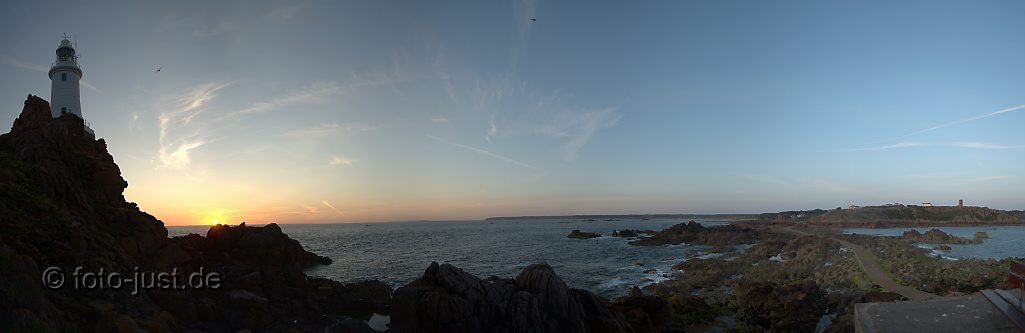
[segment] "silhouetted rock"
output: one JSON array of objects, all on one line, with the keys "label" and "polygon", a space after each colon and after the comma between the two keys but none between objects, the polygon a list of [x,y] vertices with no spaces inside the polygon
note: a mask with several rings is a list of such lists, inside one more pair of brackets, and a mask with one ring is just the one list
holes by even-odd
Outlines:
[{"label": "silhouetted rock", "polygon": [[633,330],[638,333],[647,332],[660,332],[664,330],[668,323],[670,318],[670,309],[667,302],[663,299],[659,297],[651,295],[643,295],[639,288],[633,287],[629,296],[617,298],[613,302],[613,306],[622,313]]},{"label": "silhouetted rock", "polygon": [[935,244],[964,244],[981,243],[985,237],[977,237],[970,239],[951,235],[938,229],[930,229],[923,234],[914,229],[903,232],[901,237],[912,242]]},{"label": "silhouetted rock", "polygon": [[[373,313],[387,313],[391,288],[378,282],[347,284],[322,279],[311,280],[302,272],[305,267],[330,263],[330,259],[308,252],[273,223],[263,227],[239,226],[213,226],[207,234],[168,238],[163,223],[124,199],[123,190],[128,186],[103,141],[85,133],[83,119],[70,115],[52,119],[47,101],[30,94],[10,133],[0,135],[0,234],[0,313],[0,332],[50,331],[55,332],[175,332],[195,329],[216,332],[248,329],[272,331],[321,331],[344,317],[364,318]],[[65,287],[57,291],[44,290],[40,280],[43,270],[54,265],[68,274],[80,265],[85,272],[107,271],[131,274],[137,266],[143,272],[178,272],[182,279],[194,272],[217,272],[223,277],[220,290],[144,291],[138,296],[129,295],[131,289],[86,292]]]},{"label": "silhouetted rock", "polygon": [[587,232],[582,232],[579,230],[574,229],[570,232],[567,237],[569,238],[582,239],[587,239],[600,237],[601,235],[597,233]]},{"label": "silhouetted rock", "polygon": [[481,280],[452,265],[432,263],[425,271],[422,277],[396,290],[392,299],[390,328],[402,332],[627,332],[632,330],[621,313],[611,306],[608,301],[584,290],[568,288],[548,264],[537,264],[526,267],[516,279],[493,278],[486,280]]}]

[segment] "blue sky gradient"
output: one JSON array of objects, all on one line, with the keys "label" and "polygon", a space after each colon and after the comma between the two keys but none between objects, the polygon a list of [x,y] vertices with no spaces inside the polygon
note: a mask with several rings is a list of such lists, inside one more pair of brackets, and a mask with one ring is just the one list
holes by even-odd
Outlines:
[{"label": "blue sky gradient", "polygon": [[126,196],[169,224],[198,224],[217,218],[222,222],[337,222],[480,218],[497,215],[604,213],[744,213],[900,202],[979,205],[1007,209],[1024,209],[1025,115],[1025,3],[1010,1],[860,1],[836,2],[664,1],[660,2],[498,1],[401,2],[397,1],[185,2],[164,3],[13,2],[0,16],[0,37],[6,46],[0,54],[0,123],[13,122],[27,93],[49,98],[47,70],[63,32],[76,35],[86,84],[82,91],[83,113],[99,137],[104,137],[130,186]]}]

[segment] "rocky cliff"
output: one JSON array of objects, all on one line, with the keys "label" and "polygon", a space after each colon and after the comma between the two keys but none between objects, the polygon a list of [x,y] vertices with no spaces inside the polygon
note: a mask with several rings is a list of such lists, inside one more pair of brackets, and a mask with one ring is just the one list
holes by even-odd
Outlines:
[{"label": "rocky cliff", "polygon": [[[313,265],[328,264],[331,260],[305,251],[298,242],[288,237],[274,224],[261,227],[215,225],[204,235],[168,238],[163,223],[126,200],[122,194],[127,185],[102,139],[96,140],[85,134],[82,119],[68,115],[52,120],[46,100],[30,95],[10,132],[0,136],[0,332],[172,332],[192,330],[216,332],[249,329],[257,331],[322,330],[346,317],[368,317],[373,313],[387,313],[390,287],[375,281],[348,285],[328,280],[307,278],[302,269]],[[84,272],[164,272],[178,271],[183,276],[197,271],[216,272],[223,278],[219,289],[181,291],[144,290],[134,296],[129,288],[85,290],[71,288],[71,273],[78,267]],[[46,289],[40,279],[50,266],[62,269],[66,283],[59,289]]]}]

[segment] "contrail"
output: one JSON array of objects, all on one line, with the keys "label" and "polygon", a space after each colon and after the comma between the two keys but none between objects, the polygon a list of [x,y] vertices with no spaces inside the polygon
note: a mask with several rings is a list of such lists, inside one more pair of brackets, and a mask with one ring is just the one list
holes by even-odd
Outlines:
[{"label": "contrail", "polygon": [[931,127],[907,134],[897,138],[900,139],[924,133],[947,127],[960,124],[969,122],[981,119],[1004,113],[1025,109],[1025,104],[1022,105],[1014,106],[989,113],[963,119],[942,124]]},{"label": "contrail", "polygon": [[484,155],[492,157],[498,159],[523,167],[536,170],[536,167],[516,160],[511,158],[496,154],[486,150],[478,148],[468,146],[452,142],[430,135],[427,136],[432,139],[446,144],[465,149]]}]

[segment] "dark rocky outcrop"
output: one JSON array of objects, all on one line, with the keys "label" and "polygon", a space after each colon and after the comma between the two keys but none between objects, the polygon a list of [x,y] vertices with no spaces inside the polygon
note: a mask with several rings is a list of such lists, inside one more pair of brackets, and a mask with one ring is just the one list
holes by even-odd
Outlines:
[{"label": "dark rocky outcrop", "polygon": [[818,285],[811,281],[805,281],[780,286],[766,282],[741,283],[736,289],[737,314],[740,319],[749,325],[761,330],[785,332],[807,332],[814,331],[816,325],[826,308],[826,302]]},{"label": "dark rocky outcrop", "polygon": [[917,243],[940,244],[971,244],[983,242],[983,239],[989,237],[984,233],[980,234],[976,233],[974,238],[972,239],[951,235],[938,229],[930,229],[923,234],[914,229],[912,229],[903,233],[901,237],[906,240]]},{"label": "dark rocky outcrop", "polygon": [[638,239],[630,242],[630,244],[637,245],[661,245],[672,244],[674,245],[682,243],[704,245],[732,245],[752,243],[759,238],[759,232],[750,228],[733,225],[706,227],[694,221],[690,221],[685,224],[678,224],[656,233],[650,237]]},{"label": "dark rocky outcrop", "polygon": [[660,297],[652,295],[644,295],[640,289],[636,286],[631,289],[630,295],[618,298],[613,301],[613,306],[624,314],[627,322],[633,329],[636,333],[647,332],[661,332],[665,330],[668,325],[671,316],[669,303]]},{"label": "dark rocky outcrop", "polygon": [[587,232],[581,232],[580,230],[574,229],[567,236],[568,238],[581,239],[587,239],[601,237],[601,235],[597,233]]},{"label": "dark rocky outcrop", "polygon": [[391,328],[398,331],[421,332],[628,332],[632,330],[622,314],[606,300],[584,290],[568,288],[548,264],[537,264],[526,267],[515,279],[493,278],[482,280],[452,265],[432,263],[425,271],[422,277],[395,291],[391,306]]},{"label": "dark rocky outcrop", "polygon": [[620,231],[614,229],[612,237],[618,237],[629,238],[638,237],[641,235],[652,235],[656,233],[655,231],[651,230],[639,230],[625,229]]},{"label": "dark rocky outcrop", "polygon": [[[68,115],[52,119],[47,101],[30,94],[10,133],[0,135],[0,331],[103,332],[174,332],[194,329],[215,332],[249,329],[257,331],[321,330],[345,318],[388,312],[389,287],[378,282],[343,284],[335,281],[308,278],[302,270],[313,265],[328,264],[331,260],[308,252],[273,223],[263,227],[239,226],[212,226],[206,236],[192,235],[168,239],[163,223],[124,199],[123,191],[127,186],[103,139],[95,140],[84,131],[83,119]],[[45,290],[39,280],[46,267],[60,267],[67,273],[80,266],[87,272],[107,271],[131,274],[137,266],[141,272],[170,272],[176,269],[182,277],[199,270],[221,274],[221,289],[182,291],[145,291],[133,297],[128,290],[82,291],[67,287],[57,290]]]}]

